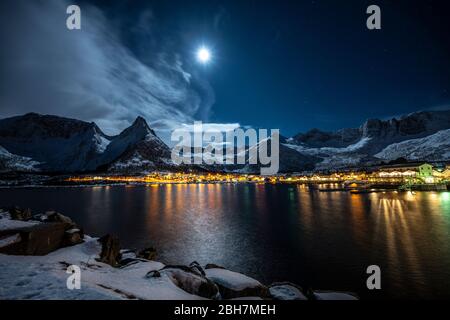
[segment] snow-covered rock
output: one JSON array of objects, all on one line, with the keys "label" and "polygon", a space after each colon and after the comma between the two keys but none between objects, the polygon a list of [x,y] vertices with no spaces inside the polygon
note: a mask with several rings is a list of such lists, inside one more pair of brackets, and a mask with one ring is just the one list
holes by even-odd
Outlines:
[{"label": "snow-covered rock", "polygon": [[[132,250],[120,250],[119,254],[123,256],[121,262],[116,268],[101,261],[100,256],[104,248],[99,239],[85,236],[83,243],[61,248],[42,256],[25,256],[0,254],[0,299],[61,300],[135,299],[158,300],[200,300],[211,299],[256,300],[275,298],[281,300],[300,300],[303,296],[298,286],[288,283],[272,284],[270,291],[258,281],[242,274],[230,271],[213,264],[206,265],[206,271],[195,261],[189,266],[166,266],[161,262],[146,260],[138,257]],[[55,224],[63,222],[13,221],[8,213],[0,210],[0,231],[14,231],[18,228],[30,228]],[[7,233],[6,236],[0,232],[0,249],[22,241],[20,232]],[[81,272],[80,276],[81,288],[70,290],[67,284],[72,272],[67,270],[75,265]],[[317,293],[316,299],[349,298],[338,293]],[[79,231],[74,228],[66,231],[72,235]]]},{"label": "snow-covered rock", "polygon": [[278,300],[308,300],[307,298],[302,292],[299,287],[293,284],[289,283],[273,283],[269,288],[270,295],[271,295],[273,299]]},{"label": "snow-covered rock", "polygon": [[248,297],[252,296],[263,297],[268,297],[268,289],[258,281],[245,275],[225,269],[219,268],[212,268],[210,269],[206,269],[205,272],[207,277],[218,285],[222,298],[227,299],[242,297]]},{"label": "snow-covered rock", "polygon": [[21,241],[22,241],[22,239],[19,232],[10,236],[0,237],[0,248],[6,247],[17,243]]},{"label": "snow-covered rock", "polygon": [[[76,246],[60,249],[45,256],[9,256],[0,254],[0,293],[0,297],[11,299],[61,299],[65,300],[82,299],[90,300],[97,299],[114,299],[185,300],[202,299],[202,298],[188,293],[177,286],[165,274],[158,278],[146,278],[145,276],[149,271],[161,269],[164,265],[158,262],[149,261],[137,263],[125,268],[114,268],[106,264],[96,261],[98,257],[101,247],[97,240],[93,238],[87,238],[85,243]],[[78,265],[81,269],[81,290],[69,290],[66,285],[69,276],[66,272],[68,265]]]},{"label": "snow-covered rock", "polygon": [[9,212],[4,211],[0,209],[0,232],[15,229],[30,227],[31,227],[36,225],[40,223],[36,221],[28,221],[12,220],[10,215]]}]

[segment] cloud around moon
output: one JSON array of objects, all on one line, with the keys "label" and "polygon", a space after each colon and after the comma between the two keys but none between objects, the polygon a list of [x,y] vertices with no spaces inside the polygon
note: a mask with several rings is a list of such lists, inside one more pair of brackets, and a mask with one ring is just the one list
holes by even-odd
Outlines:
[{"label": "cloud around moon", "polygon": [[96,7],[86,4],[81,5],[82,17],[82,30],[68,31],[65,22],[68,2],[52,0],[40,2],[18,0],[20,1],[3,1],[0,5],[0,40],[2,44],[0,64],[0,106],[0,118],[31,112],[60,115],[95,122],[109,134],[114,134],[131,124],[137,115],[145,117],[153,128],[164,136],[171,130],[184,123],[191,123],[195,120],[208,121],[211,108],[215,101],[214,91],[206,80],[185,69],[181,55],[177,52],[165,51],[164,39],[155,37],[153,32],[154,22],[147,12],[143,12],[135,27],[139,30],[146,30],[146,43],[151,43],[153,50],[146,48],[146,52],[153,52],[150,58],[138,54],[123,43],[120,33],[120,21],[109,21],[103,12]]}]

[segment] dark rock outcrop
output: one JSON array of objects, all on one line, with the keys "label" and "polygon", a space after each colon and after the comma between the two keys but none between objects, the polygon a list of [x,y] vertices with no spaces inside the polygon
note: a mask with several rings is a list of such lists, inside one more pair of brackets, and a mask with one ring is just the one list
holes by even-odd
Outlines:
[{"label": "dark rock outcrop", "polygon": [[84,236],[84,232],[80,229],[76,228],[73,228],[65,231],[63,245],[66,246],[71,246],[82,243],[83,241]]},{"label": "dark rock outcrop", "polygon": [[156,260],[157,256],[157,250],[155,249],[156,248],[150,247],[142,250],[137,253],[137,257],[140,258],[147,260]]},{"label": "dark rock outcrop", "polygon": [[45,255],[62,247],[66,246],[66,231],[69,226],[65,223],[41,223],[33,226],[22,228],[7,230],[0,232],[0,238],[16,234],[20,234],[20,240],[9,245],[0,248],[0,253],[15,255]]},{"label": "dark rock outcrop", "polygon": [[119,266],[121,260],[120,243],[118,237],[108,234],[97,240],[101,243],[102,247],[100,255],[99,261],[110,265],[114,267]]},{"label": "dark rock outcrop", "polygon": [[17,207],[13,207],[6,210],[12,220],[27,221],[23,226],[9,228],[0,231],[0,239],[15,239],[0,247],[0,253],[15,255],[45,255],[60,248],[77,244],[82,242],[84,237],[83,231],[69,218],[61,214],[52,211],[40,216],[32,217],[30,209],[21,209]]}]

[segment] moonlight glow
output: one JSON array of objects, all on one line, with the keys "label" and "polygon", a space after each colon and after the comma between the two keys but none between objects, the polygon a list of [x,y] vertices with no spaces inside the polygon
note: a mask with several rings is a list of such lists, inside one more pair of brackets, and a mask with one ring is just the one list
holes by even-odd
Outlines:
[{"label": "moonlight glow", "polygon": [[199,62],[204,64],[208,63],[211,59],[211,54],[210,50],[205,47],[201,47],[197,52],[197,58]]}]

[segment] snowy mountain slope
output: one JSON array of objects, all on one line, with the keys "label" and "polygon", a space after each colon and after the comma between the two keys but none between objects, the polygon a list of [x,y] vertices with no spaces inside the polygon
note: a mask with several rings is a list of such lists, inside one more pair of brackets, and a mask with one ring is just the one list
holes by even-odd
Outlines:
[{"label": "snowy mountain slope", "polygon": [[[193,165],[177,166],[172,163],[170,149],[147,124],[143,118],[138,117],[132,125],[116,136],[106,136],[96,124],[72,119],[31,113],[21,116],[0,120],[0,171],[84,172],[97,170],[119,172],[141,172],[159,170],[201,170],[247,172],[260,172],[260,165],[236,165],[230,166],[216,165],[210,166],[206,165],[198,166]],[[329,133],[315,130],[286,139],[280,138],[280,172],[298,172],[318,169],[323,170],[371,165],[403,157],[412,160],[445,160],[449,159],[448,132],[450,125],[450,111],[430,111],[414,113],[397,119],[385,120],[368,120],[361,127],[354,129],[343,129]]]},{"label": "snowy mountain slope", "polygon": [[[320,162],[321,159],[314,154],[311,154],[299,152],[295,149],[286,144],[283,144],[280,140],[279,149],[279,173],[300,172],[313,170],[316,163]],[[223,166],[224,170],[232,172],[243,173],[260,173],[262,167],[267,167],[270,165],[264,165],[258,164],[254,165],[247,164],[250,162],[248,159],[246,165],[231,165]],[[256,145],[246,149],[245,151],[247,159],[251,158],[251,150],[256,149],[257,154],[263,139]],[[268,139],[267,149],[271,151],[271,138]],[[286,139],[282,140],[286,142]]]},{"label": "snowy mountain slope", "polygon": [[33,172],[39,170],[36,168],[39,164],[38,162],[34,161],[30,158],[17,156],[10,153],[7,150],[0,146],[0,172],[16,171],[25,172]]},{"label": "snowy mountain slope", "polygon": [[356,144],[363,139],[369,139],[372,141],[365,146],[367,152],[373,154],[380,151],[389,144],[400,142],[405,140],[424,137],[446,129],[450,129],[450,110],[442,111],[423,111],[388,120],[370,119],[358,128],[348,128],[339,130],[335,132],[326,132],[315,129],[303,134],[299,134],[289,139],[289,144],[302,145],[309,148],[321,148],[325,147],[336,148],[343,148]]},{"label": "snowy mountain slope", "polygon": [[96,124],[73,119],[31,113],[21,116],[0,120],[0,169],[8,171],[28,171],[32,170],[52,172],[73,172],[94,171],[100,168],[118,169],[122,170],[167,168],[171,166],[170,155],[170,150],[155,134],[148,126],[144,119],[140,117],[128,128],[118,135],[111,137],[104,134]]},{"label": "snowy mountain slope", "polygon": [[[446,160],[446,146],[441,143],[444,134],[439,134],[433,139],[427,139],[441,130],[450,129],[450,110],[445,111],[435,111],[419,112],[388,120],[371,119],[366,121],[359,129],[343,129],[329,133],[315,129],[305,134],[300,134],[288,139],[285,145],[303,155],[308,155],[322,158],[314,169],[324,170],[369,165],[389,159],[393,160],[401,157],[417,159],[425,155],[418,151],[414,153],[407,148],[408,144],[402,145],[402,141],[409,141],[413,139],[426,139],[423,148],[430,156],[423,159]],[[442,146],[444,150],[439,150]]]},{"label": "snowy mountain slope", "polygon": [[318,129],[313,129],[305,133],[301,133],[289,139],[289,143],[300,144],[304,144],[310,147],[318,148],[323,147],[332,147],[341,148],[357,142],[361,138],[361,134],[358,128],[352,129],[342,129],[335,132],[325,132]]},{"label": "snowy mountain slope", "polygon": [[133,124],[118,136],[114,138],[110,145],[105,150],[106,163],[112,162],[108,169],[112,171],[125,171],[164,169],[172,167],[171,156],[171,152],[169,148],[161,139],[156,136],[155,132],[151,129],[143,118],[138,117]]},{"label": "snowy mountain slope", "polygon": [[89,123],[77,120],[52,116],[31,113],[23,116],[16,117],[0,120],[0,145],[10,153],[14,155],[31,159],[40,164],[36,167],[44,171],[71,171],[94,170],[98,164],[98,157],[109,143],[110,138],[103,133],[94,123]]},{"label": "snowy mountain slope", "polygon": [[440,131],[432,135],[423,138],[407,140],[399,143],[392,144],[387,147],[374,156],[384,160],[394,160],[402,157],[408,160],[414,161],[421,160],[425,160],[450,161],[450,129]]}]

